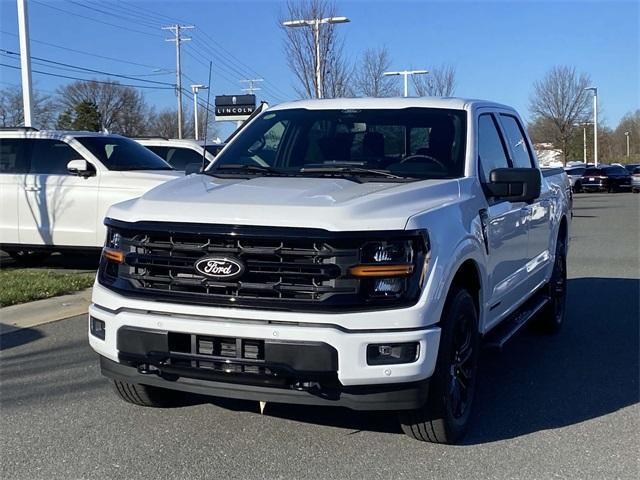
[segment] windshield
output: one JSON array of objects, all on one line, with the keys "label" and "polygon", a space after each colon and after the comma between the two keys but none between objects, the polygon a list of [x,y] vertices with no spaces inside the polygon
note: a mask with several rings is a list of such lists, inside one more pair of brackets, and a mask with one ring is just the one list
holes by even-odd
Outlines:
[{"label": "windshield", "polygon": [[267,112],[248,125],[216,160],[206,173],[212,175],[275,175],[344,176],[392,181],[463,177],[466,118],[463,110],[415,108],[401,109],[353,110],[317,110],[295,109]]},{"label": "windshield", "polygon": [[155,154],[135,141],[122,137],[77,137],[77,140],[93,154],[104,166],[110,170],[120,171],[133,170],[172,170],[172,167]]}]

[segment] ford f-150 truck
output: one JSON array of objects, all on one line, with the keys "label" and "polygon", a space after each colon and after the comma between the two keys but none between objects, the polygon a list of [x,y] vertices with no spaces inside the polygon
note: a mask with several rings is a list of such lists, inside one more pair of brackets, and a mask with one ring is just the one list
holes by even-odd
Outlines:
[{"label": "ford f-150 truck", "polygon": [[184,392],[268,402],[345,406],[352,409],[394,412],[406,434],[423,441],[450,443],[460,438],[469,422],[481,344],[500,346],[532,318],[551,333],[563,324],[566,292],[566,261],[570,220],[570,185],[563,170],[540,170],[520,117],[511,107],[485,101],[445,98],[303,100],[276,106],[256,117],[220,152],[215,163],[203,172],[160,185],[138,198],[112,206],[105,220],[108,232],[89,312],[89,341],[100,357],[101,373],[111,378],[119,397],[138,405],[166,406],[179,401]]}]

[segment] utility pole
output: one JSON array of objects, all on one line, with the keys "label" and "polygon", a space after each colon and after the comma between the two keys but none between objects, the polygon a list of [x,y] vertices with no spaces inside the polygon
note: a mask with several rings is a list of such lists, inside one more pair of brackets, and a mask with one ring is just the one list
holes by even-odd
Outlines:
[{"label": "utility pole", "polygon": [[630,155],[630,143],[629,136],[630,138],[630,133],[631,132],[627,131],[624,133],[626,137],[626,155],[628,159]]},{"label": "utility pole", "polygon": [[185,37],[181,36],[181,30],[186,29],[193,29],[194,25],[184,25],[176,24],[171,26],[161,27],[164,30],[171,30],[174,34],[174,38],[166,39],[164,40],[170,42],[175,42],[176,46],[176,88],[178,108],[178,138],[182,140],[182,90],[181,67],[181,58],[180,54],[181,50],[181,42],[190,41],[191,37]]},{"label": "utility pole", "polygon": [[209,87],[207,85],[198,84],[194,85],[191,85],[191,87],[194,99],[194,136],[195,140],[198,140],[199,133],[198,126],[198,93],[200,89],[208,89]]},{"label": "utility pole", "polygon": [[596,168],[598,165],[598,133],[597,126],[598,128],[597,119],[597,87],[588,87],[584,89],[588,91],[593,91],[593,111],[594,133],[594,162]]},{"label": "utility pole", "polygon": [[242,90],[248,92],[248,94],[252,95],[255,91],[262,90],[258,87],[254,87],[254,84],[258,82],[262,82],[264,80],[261,78],[257,79],[243,79],[239,81],[242,83],[248,83],[248,87]]},{"label": "utility pole", "polygon": [[383,75],[386,76],[403,76],[404,88],[404,97],[408,97],[408,78],[410,75],[425,74],[430,73],[426,70],[413,70],[411,71],[406,70],[402,71],[398,71],[384,72]]},{"label": "utility pole", "polygon": [[20,54],[23,103],[24,123],[24,127],[32,127],[32,86],[31,67],[29,34],[28,19],[28,13],[26,0],[17,0],[18,25],[19,31]]},{"label": "utility pole", "polygon": [[323,98],[322,81],[322,74],[320,44],[320,25],[327,24],[347,23],[351,21],[346,17],[329,17],[325,18],[317,18],[305,20],[296,20],[286,21],[281,25],[288,27],[303,27],[307,26],[312,28],[314,37],[315,59],[315,76],[316,98],[320,99]]}]

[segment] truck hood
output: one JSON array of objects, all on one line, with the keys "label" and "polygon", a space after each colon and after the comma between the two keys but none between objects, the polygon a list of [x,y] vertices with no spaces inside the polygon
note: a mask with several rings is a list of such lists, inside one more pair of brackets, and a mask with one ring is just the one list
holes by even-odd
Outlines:
[{"label": "truck hood", "polygon": [[106,190],[135,192],[136,196],[141,194],[158,185],[175,179],[184,177],[183,173],[172,170],[156,170],[142,171],[112,171],[104,172],[101,178],[101,189]]},{"label": "truck hood", "polygon": [[154,188],[139,198],[115,205],[109,210],[108,217],[130,222],[149,221],[320,228],[333,231],[364,230],[404,229],[409,217],[419,212],[454,202],[459,196],[458,180],[429,180],[407,183],[370,182],[360,183],[338,178],[260,177],[248,179],[224,179],[201,175],[191,175]]},{"label": "truck hood", "polygon": [[178,178],[183,177],[185,173],[175,170],[128,170],[124,171],[119,171],[119,176],[123,178],[130,179],[133,181],[154,182],[158,183]]}]

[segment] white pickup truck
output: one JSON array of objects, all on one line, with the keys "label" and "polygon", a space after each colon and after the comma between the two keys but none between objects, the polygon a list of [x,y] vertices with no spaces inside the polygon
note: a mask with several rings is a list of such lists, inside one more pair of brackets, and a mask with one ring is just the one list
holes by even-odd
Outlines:
[{"label": "white pickup truck", "polygon": [[358,410],[388,411],[398,415],[404,432],[418,440],[447,443],[458,440],[468,424],[475,387],[480,342],[500,346],[533,317],[548,331],[557,331],[563,322],[566,291],[566,261],[570,222],[570,187],[564,171],[541,171],[518,114],[510,107],[485,101],[458,99],[398,98],[394,99],[342,99],[293,102],[270,108],[252,121],[224,149],[207,171],[157,187],[139,198],[112,206],[105,221],[108,233],[89,313],[89,341],[100,357],[102,373],[112,379],[118,396],[138,405],[163,406],[179,401],[183,392],[269,402],[343,406]]}]

